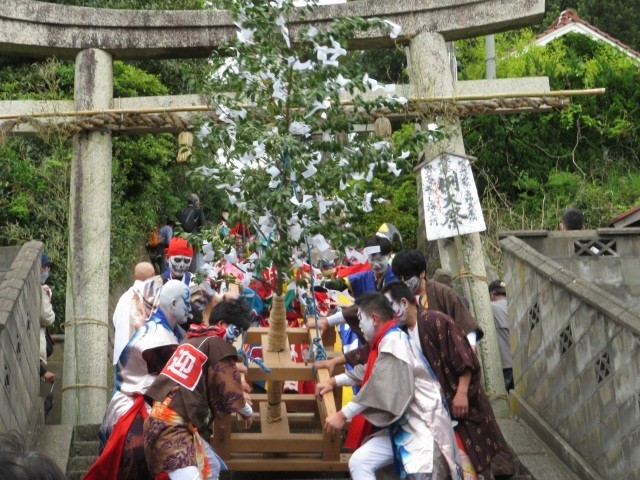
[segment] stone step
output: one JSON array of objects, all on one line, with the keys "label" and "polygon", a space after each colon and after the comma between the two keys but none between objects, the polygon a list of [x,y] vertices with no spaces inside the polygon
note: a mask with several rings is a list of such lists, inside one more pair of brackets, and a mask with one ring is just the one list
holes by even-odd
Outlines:
[{"label": "stone step", "polygon": [[67,466],[67,472],[86,472],[91,466],[97,458],[97,455],[91,455],[89,456],[76,456],[69,458]]},{"label": "stone step", "polygon": [[68,480],[81,480],[83,476],[84,476],[86,472],[84,471],[75,471],[73,472],[68,472],[67,471],[66,476]]},{"label": "stone step", "polygon": [[74,430],[73,441],[95,441],[98,439],[97,435],[100,425],[98,424],[90,424],[88,425],[75,425]]},{"label": "stone step", "polygon": [[80,456],[97,456],[99,451],[99,441],[75,440],[71,446],[70,455],[71,457]]}]

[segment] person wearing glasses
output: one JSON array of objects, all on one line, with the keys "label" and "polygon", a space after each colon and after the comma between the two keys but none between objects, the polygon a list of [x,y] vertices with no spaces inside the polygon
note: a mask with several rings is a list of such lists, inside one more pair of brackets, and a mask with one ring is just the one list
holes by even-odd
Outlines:
[{"label": "person wearing glasses", "polygon": [[186,239],[178,237],[173,237],[169,243],[169,245],[165,250],[165,254],[167,261],[167,268],[161,275],[164,284],[170,280],[180,280],[188,286],[192,285],[192,274],[189,270],[193,260],[194,252],[193,247],[188,244]]}]

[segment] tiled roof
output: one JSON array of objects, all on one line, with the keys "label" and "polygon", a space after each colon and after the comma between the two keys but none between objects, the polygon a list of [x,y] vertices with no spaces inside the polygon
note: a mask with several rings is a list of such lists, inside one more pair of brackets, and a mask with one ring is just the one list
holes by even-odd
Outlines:
[{"label": "tiled roof", "polygon": [[637,218],[640,211],[640,204],[626,211],[621,213],[609,221],[608,226],[611,227],[615,227],[619,228],[629,226],[635,226],[640,220],[640,218]]},{"label": "tiled roof", "polygon": [[566,10],[561,13],[558,19],[553,22],[544,32],[536,36],[536,40],[535,43],[547,43],[543,41],[546,37],[553,36],[553,34],[564,27],[574,24],[578,24],[591,31],[595,38],[600,37],[604,40],[612,44],[622,50],[629,55],[640,59],[640,52],[637,51],[588,22],[580,18],[576,11],[570,10]]}]

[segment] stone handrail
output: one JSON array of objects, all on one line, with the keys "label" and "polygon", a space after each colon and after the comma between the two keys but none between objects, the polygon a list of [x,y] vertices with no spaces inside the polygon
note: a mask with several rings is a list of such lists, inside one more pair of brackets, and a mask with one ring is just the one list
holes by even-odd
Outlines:
[{"label": "stone handrail", "polygon": [[40,255],[43,243],[32,241],[25,244],[22,248],[4,247],[0,249],[4,274],[0,287],[0,384],[0,431],[17,430],[24,436],[32,447],[36,445],[44,427],[44,415],[42,397],[40,397],[39,357],[40,307],[41,296],[40,277]]},{"label": "stone handrail", "polygon": [[[512,408],[550,445],[557,445],[556,452],[582,479],[622,478],[640,468],[640,447],[636,434],[640,430],[638,369],[640,365],[640,310],[590,281],[586,273],[589,262],[597,271],[608,272],[607,263],[618,265],[620,258],[613,255],[602,256],[595,254],[585,259],[575,257],[574,241],[598,241],[608,246],[612,240],[622,242],[633,239],[633,233],[606,231],[529,233],[519,238],[508,236],[500,241],[504,256],[515,389],[511,396]],[[553,259],[537,250],[553,252],[559,257],[562,250],[567,253],[566,262]],[[579,276],[562,263],[582,263]]]}]

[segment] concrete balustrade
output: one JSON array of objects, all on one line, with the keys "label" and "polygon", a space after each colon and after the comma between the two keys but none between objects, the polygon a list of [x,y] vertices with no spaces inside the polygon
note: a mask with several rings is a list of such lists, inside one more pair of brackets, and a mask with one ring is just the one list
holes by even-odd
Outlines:
[{"label": "concrete balustrade", "polygon": [[511,407],[550,445],[557,445],[556,453],[583,478],[634,479],[640,470],[640,327],[640,311],[633,293],[637,287],[640,271],[637,267],[640,229],[563,232],[512,232],[500,241],[503,250],[508,302],[515,389],[511,396]]},{"label": "concrete balustrade", "polygon": [[26,438],[30,447],[35,447],[44,427],[44,417],[43,400],[40,394],[39,359],[40,312],[41,304],[40,269],[40,255],[43,243],[32,241],[21,247],[0,247],[0,431],[18,431]]}]

